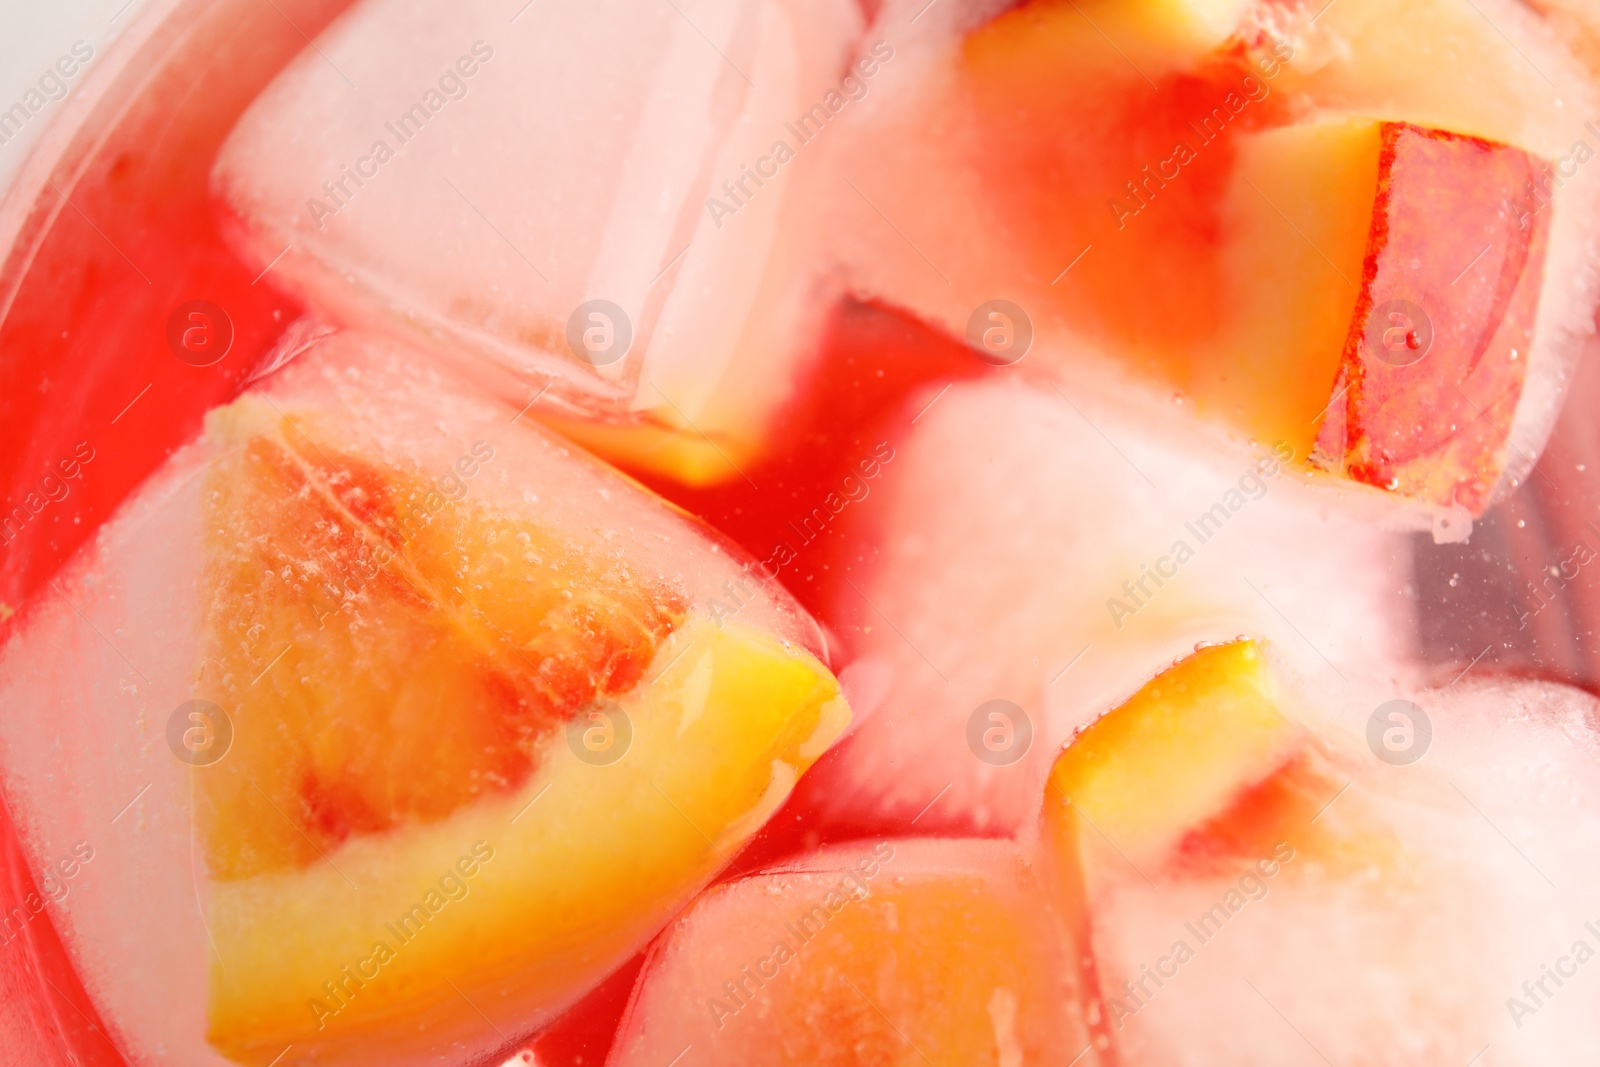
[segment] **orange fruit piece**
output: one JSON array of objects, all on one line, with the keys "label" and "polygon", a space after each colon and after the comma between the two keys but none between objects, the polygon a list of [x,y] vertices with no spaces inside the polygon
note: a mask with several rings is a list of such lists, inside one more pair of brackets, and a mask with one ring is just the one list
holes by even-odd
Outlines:
[{"label": "orange fruit piece", "polygon": [[[1465,0],[1421,0],[1398,9],[1369,0],[1345,0],[1323,13],[1213,0],[1029,0],[947,41],[910,45],[921,92],[875,101],[855,120],[846,166],[872,204],[894,203],[903,242],[842,239],[855,289],[918,312],[982,349],[997,297],[1033,361],[1181,404],[1241,439],[1290,448],[1296,461],[1435,507],[1481,513],[1537,453],[1593,303],[1592,284],[1572,269],[1591,221],[1590,175],[1573,170],[1594,154],[1591,132],[1560,116],[1593,90],[1559,49],[1538,52],[1551,80],[1524,78],[1538,20],[1520,9],[1503,33]],[[862,228],[883,226],[863,208]]]},{"label": "orange fruit piece", "polygon": [[1074,856],[1090,838],[1103,838],[1130,862],[1139,867],[1166,862],[1188,832],[1230,812],[1242,798],[1292,763],[1306,742],[1305,732],[1279,711],[1279,689],[1255,642],[1240,641],[1202,649],[1167,670],[1082,732],[1058,757],[1046,790],[1047,835]]},{"label": "orange fruit piece", "polygon": [[858,1064],[1014,1067],[1025,1063],[1095,1064],[1076,984],[1074,952],[1011,842],[925,839],[843,844],[789,866],[717,887],[680,918],[646,964],[610,1061],[616,1067],[665,1064],[691,1046],[695,1063],[744,1067],[853,1067]]},{"label": "orange fruit piece", "polygon": [[1262,643],[1243,639],[1200,649],[1163,672],[1074,738],[1055,761],[1045,791],[1043,840],[1058,879],[1058,898],[1074,906],[1085,900],[1092,909],[1102,892],[1119,878],[1204,877],[1260,860],[1288,838],[1328,869],[1355,869],[1391,859],[1391,837],[1372,818],[1338,819],[1317,826],[1317,817],[1350,778],[1324,737],[1293,718],[1294,696],[1279,684]]},{"label": "orange fruit piece", "polygon": [[[211,642],[201,679],[241,724],[240,743],[206,778],[208,862],[214,878],[233,879],[309,864],[351,836],[438,820],[480,795],[515,791],[534,773],[536,748],[587,704],[633,688],[658,649],[685,617],[685,598],[660,579],[634,576],[621,563],[546,530],[445,501],[435,485],[314,442],[300,427],[272,413],[238,406],[227,416],[246,443],[211,468],[206,519],[215,540],[206,575]],[[270,732],[247,729],[260,720],[275,724]]]},{"label": "orange fruit piece", "polygon": [[[1062,249],[1092,249],[1096,260],[1046,286],[1047,298],[1141,373],[1153,373],[1194,401],[1198,410],[1332,472],[1432,504],[1483,512],[1507,464],[1507,438],[1527,373],[1552,213],[1512,209],[1541,176],[1541,160],[1518,146],[1408,122],[1337,116],[1286,126],[1294,98],[1278,90],[1296,61],[1287,40],[1197,52],[1157,85],[1141,79],[1070,5],[1034,2],[975,31],[965,45],[965,75],[984,122],[982,158],[1011,168],[990,183],[1003,213],[1041,221],[1038,256],[1062,259]],[[1108,117],[1093,123],[1079,115],[1081,98],[1108,63]],[[1124,38],[1154,49],[1163,35],[1137,22]],[[1091,162],[1073,168],[1062,155],[1096,142]],[[1045,126],[1072,131],[1062,140],[1035,136]],[[1198,6],[1181,25],[1205,25]]]},{"label": "orange fruit piece", "polygon": [[637,572],[623,548],[499,512],[346,444],[333,419],[289,417],[249,397],[212,416],[210,432],[227,449],[206,474],[205,644],[196,693],[226,708],[235,733],[225,759],[193,770],[210,883],[206,914],[212,950],[208,1040],[236,1062],[301,1062],[397,1062],[455,1039],[480,1044],[487,1025],[526,1032],[584,992],[641,945],[766,820],[849,720],[831,674],[807,652],[742,622],[699,615],[669,578]]}]

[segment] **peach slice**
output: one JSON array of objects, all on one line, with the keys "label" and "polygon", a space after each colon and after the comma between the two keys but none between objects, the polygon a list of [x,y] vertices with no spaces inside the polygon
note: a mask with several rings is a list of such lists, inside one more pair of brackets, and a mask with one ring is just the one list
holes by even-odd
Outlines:
[{"label": "peach slice", "polygon": [[210,1003],[210,1041],[240,1063],[278,1054],[361,1057],[394,1040],[399,1019],[444,1028],[472,1013],[475,996],[525,1008],[558,1004],[579,979],[596,980],[770,813],[849,717],[835,683],[819,663],[737,623],[719,626],[695,615],[672,585],[546,527],[471,505],[439,506],[436,486],[342,449],[328,431],[249,397],[214,415],[209,433],[227,450],[206,476],[209,632],[198,691],[230,711],[236,738],[226,760],[196,772],[213,888],[209,919],[217,953]]},{"label": "peach slice", "polygon": [[619,707],[631,728],[631,747],[615,766],[594,766],[558,738],[539,749],[540,766],[525,788],[469,804],[434,824],[409,825],[381,836],[355,838],[327,856],[331,862],[214,884],[209,917],[218,952],[210,1005],[210,1041],[240,1063],[273,1056],[287,1045],[330,1062],[405,1043],[405,1023],[446,1030],[480,1023],[472,1004],[491,1004],[497,1016],[561,1004],[623,959],[691,887],[708,879],[779,804],[796,779],[842,726],[843,704],[820,667],[743,628],[693,621],[666,647],[664,676],[614,702],[608,716],[585,729],[614,730]]},{"label": "peach slice", "polygon": [[1551,215],[1523,213],[1513,204],[1539,173],[1537,162],[1518,148],[1387,122],[1380,131],[1379,182],[1357,302],[1328,413],[1317,438],[1315,461],[1358,480],[1441,505],[1460,505],[1477,515],[1485,508],[1505,466],[1511,425],[1525,383]]},{"label": "peach slice", "polygon": [[[973,28],[970,16],[906,13],[901,79],[845,121],[836,166],[857,188],[839,194],[841,256],[855,290],[907,308],[964,337],[990,301],[1004,298],[1029,316],[1033,352],[1019,369],[1093,381],[1097,389],[1189,404],[1239,438],[1290,446],[1302,462],[1437,508],[1479,512],[1525,474],[1554,418],[1569,367],[1587,331],[1595,279],[1580,268],[1595,221],[1599,174],[1586,169],[1600,131],[1584,128],[1572,101],[1595,98],[1581,68],[1520,4],[1422,0],[1387,19],[1388,4],[1339,2],[1320,18],[1309,8],[1168,3],[1093,4],[1032,0]],[[1394,335],[1405,352],[1377,355],[1397,313],[1408,319]],[[1418,40],[1416,62],[1394,56],[1395,40]],[[1223,37],[1190,31],[1215,16]],[[1513,86],[1501,94],[1489,70]]]},{"label": "peach slice", "polygon": [[1049,777],[1045,810],[1049,837],[1073,855],[1092,837],[1101,837],[1130,863],[1141,868],[1168,860],[1187,832],[1225,818],[1241,801],[1265,796],[1274,775],[1288,772],[1305,742],[1305,733],[1279,710],[1279,688],[1254,641],[1240,641],[1202,649],[1158,676],[1122,704],[1082,731],[1058,758]]},{"label": "peach slice", "polygon": [[[1100,1007],[1108,1048],[1121,1064],[1225,1063],[1242,1065],[1387,1062],[1401,1048],[1412,1062],[1455,1062],[1492,1044],[1507,1065],[1555,1062],[1592,1042],[1596,1026],[1590,1001],[1563,992],[1534,962],[1562,951],[1560,979],[1593,954],[1588,874],[1600,825],[1593,698],[1574,690],[1531,682],[1467,684],[1396,701],[1391,685],[1352,681],[1333,707],[1306,702],[1308,727],[1297,726],[1284,713],[1298,697],[1275,680],[1262,647],[1244,641],[1205,649],[1170,669],[1077,738],[1058,761],[1047,796],[1042,843],[1061,907],[1078,909],[1085,989]],[[1404,714],[1422,747],[1403,758],[1374,732]],[[1355,975],[1382,975],[1385,997],[1366,996]],[[1364,731],[1370,751],[1340,739]]]},{"label": "peach slice", "polygon": [[[1187,940],[1172,943],[1168,954],[1155,960],[1157,975],[1131,967],[1105,929],[1132,886],[1182,899],[1191,887],[1253,871],[1272,878],[1300,852],[1340,862],[1353,850],[1359,863],[1369,863],[1376,850],[1315,834],[1309,825],[1338,790],[1312,734],[1283,712],[1287,697],[1257,641],[1241,639],[1200,648],[1162,673],[1077,735],[1057,759],[1045,788],[1041,842],[1057,905],[1072,920],[1077,941],[1087,947],[1078,962],[1087,1002],[1097,1004],[1096,1035],[1125,1058],[1121,1032],[1164,977],[1193,957]],[[1133,932],[1139,938],[1160,937],[1168,925],[1155,920]],[[1191,941],[1211,930],[1203,917],[1200,935],[1189,931]],[[1118,1062],[1146,1063],[1137,1055]]]},{"label": "peach slice", "polygon": [[1292,838],[1295,848],[1333,872],[1343,873],[1394,861],[1393,842],[1371,818],[1317,825],[1317,817],[1348,780],[1347,761],[1333,752],[1321,735],[1304,727],[1286,711],[1298,701],[1280,687],[1261,642],[1244,639],[1202,648],[1157,676],[1129,699],[1080,732],[1055,761],[1046,789],[1043,825],[1067,901],[1083,896],[1092,908],[1111,885],[1130,875],[1179,882],[1226,872],[1272,854],[1278,844]]},{"label": "peach slice", "polygon": [[[480,796],[521,788],[536,769],[533,750],[587,705],[636,686],[658,649],[685,620],[683,595],[656,578],[641,577],[538,526],[458,507],[428,513],[433,486],[339,451],[252,397],[212,416],[212,432],[234,447],[208,471],[205,522],[213,536],[207,573],[210,638],[201,686],[242,724],[272,722],[274,730],[246,732],[228,759],[203,777],[209,866],[214,876],[229,881],[310,863],[353,836],[383,832],[411,822],[435,822]],[[281,651],[288,670],[263,673],[260,665]]]},{"label": "peach slice", "polygon": [[692,1047],[693,1062],[705,1065],[846,1067],[860,1063],[1011,1066],[1036,1063],[1096,1063],[1074,980],[1074,955],[1014,845],[997,841],[924,839],[842,844],[798,863],[717,887],[680,918],[648,961],[610,1062],[613,1067],[660,1066]]},{"label": "peach slice", "polygon": [[[243,722],[270,721],[276,728],[245,738],[206,779],[208,864],[214,876],[229,881],[308,863],[357,834],[385,832],[408,822],[436,822],[480,795],[522,787],[535,769],[532,750],[587,703],[630,690],[686,613],[682,593],[581,550],[537,526],[455,508],[427,513],[427,496],[438,489],[337,451],[252,397],[213,415],[213,433],[233,446],[207,473],[205,523],[214,534],[208,576],[211,639],[201,687]],[[290,670],[262,673],[260,665],[283,648]]]},{"label": "peach slice", "polygon": [[[510,407],[446,374],[412,349],[369,335],[342,332],[318,340],[277,376],[222,410],[94,540],[92,550],[14,621],[0,657],[2,699],[55,712],[0,720],[9,802],[37,862],[52,862],[83,840],[95,849],[57,920],[67,949],[110,1033],[139,1057],[163,1048],[182,1062],[434,1064],[441,1055],[473,1061],[540,1027],[642,947],[768,818],[849,721],[817,629],[773,583],[763,588],[726,543]],[[712,606],[738,589],[737,610]]]},{"label": "peach slice", "polygon": [[[1405,123],[1343,118],[1258,129],[1277,120],[1281,103],[1267,76],[1293,64],[1246,67],[1211,91],[1223,105],[1207,111],[1196,89],[1149,90],[1135,83],[1124,94],[1178,115],[1187,110],[1200,117],[1172,130],[1158,162],[1124,165],[1132,180],[1113,192],[1104,219],[1081,209],[1072,224],[1103,256],[1083,279],[1057,279],[1085,291],[1095,308],[1124,307],[1161,261],[1181,265],[1189,280],[1183,290],[1202,294],[1161,324],[1120,324],[1130,362],[1150,365],[1197,402],[1200,413],[1230,421],[1254,438],[1285,443],[1323,468],[1430,503],[1481,513],[1505,467],[1508,434],[1520,397],[1538,302],[1550,216],[1511,208],[1539,173],[1540,162],[1519,148]],[[987,26],[968,41],[966,59],[978,101],[990,112],[1013,109],[1045,57],[1088,50],[1080,17],[1047,5],[1032,5]],[[1220,54],[1189,80],[1216,80],[1230,65]]]},{"label": "peach slice", "polygon": [[1205,407],[1242,411],[1248,429],[1270,440],[1284,440],[1326,469],[1427,502],[1481,513],[1505,466],[1508,435],[1525,380],[1550,215],[1525,216],[1510,206],[1538,172],[1536,161],[1520,149],[1402,123],[1333,119],[1242,136],[1224,215],[1230,237],[1222,258],[1236,314],[1222,329],[1222,343],[1196,360],[1186,383]]}]

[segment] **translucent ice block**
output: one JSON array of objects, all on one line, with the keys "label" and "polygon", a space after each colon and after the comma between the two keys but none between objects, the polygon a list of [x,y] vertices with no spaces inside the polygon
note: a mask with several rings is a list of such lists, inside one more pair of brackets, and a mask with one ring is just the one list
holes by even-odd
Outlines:
[{"label": "translucent ice block", "polygon": [[1409,616],[1401,594],[1409,578],[1408,541],[1371,520],[1360,501],[1339,501],[1294,468],[1291,454],[1236,446],[1146,397],[1133,409],[1052,384],[996,381],[929,390],[907,407],[924,410],[897,453],[884,487],[857,505],[860,542],[876,553],[835,589],[836,617],[848,619],[853,656],[845,675],[883,697],[808,789],[826,807],[846,817],[864,808],[934,826],[1008,833],[1029,816],[1051,754],[1075,729],[1143,683],[1152,663],[1170,662],[1201,641],[1243,633],[1273,637],[1298,664],[1332,682],[1397,671],[1407,651]]},{"label": "translucent ice block", "polygon": [[50,713],[6,716],[0,735],[9,798],[34,861],[71,865],[55,920],[91,996],[120,1043],[139,1062],[419,1063],[481,1055],[538,1026],[638,948],[769,816],[848,720],[813,623],[780,593],[750,592],[737,616],[711,621],[703,605],[745,576],[740,560],[704,529],[489,396],[463,385],[402,344],[344,332],[322,340],[277,378],[210,415],[203,436],[177,453],[17,621],[0,656],[0,700]]},{"label": "translucent ice block", "polygon": [[1084,734],[1062,756],[1045,797],[1045,835],[1062,899],[1086,906],[1105,1031],[1123,1064],[1146,1065],[1484,1062],[1503,1065],[1566,1062],[1596,1042],[1594,999],[1581,974],[1600,942],[1587,888],[1595,877],[1600,808],[1592,696],[1540,683],[1463,681],[1434,689],[1370,686],[1364,702],[1351,689],[1308,687],[1267,648],[1212,647],[1160,676]]},{"label": "translucent ice block", "polygon": [[219,157],[214,181],[245,256],[275,279],[345,320],[409,334],[465,358],[519,406],[544,390],[543,406],[576,418],[592,443],[694,483],[728,478],[760,442],[765,414],[787,397],[827,296],[810,268],[816,232],[800,215],[799,159],[844,102],[866,90],[858,75],[841,86],[859,31],[859,14],[848,0],[690,0],[677,4],[462,4],[433,8],[390,0],[362,0],[323,34],[257,99]]},{"label": "translucent ice block", "polygon": [[[1161,34],[1125,24],[1126,13],[1164,5],[1089,5],[1040,0],[1018,6],[887,4],[872,32],[896,41],[898,57],[866,105],[846,115],[829,150],[839,189],[829,200],[835,252],[852,290],[909,309],[980,346],[991,336],[1032,337],[1037,360],[1104,358],[1189,397],[1190,412],[1270,443],[1287,438],[1305,462],[1448,511],[1454,504],[1477,514],[1524,479],[1548,436],[1580,345],[1593,331],[1594,278],[1584,265],[1595,238],[1600,177],[1583,164],[1600,148],[1600,135],[1583,125],[1597,105],[1586,70],[1531,9],[1511,2],[1344,3],[1326,11],[1247,8],[1224,40],[1176,57]],[[991,353],[1000,360],[1023,358],[1025,340]],[[1173,8],[1218,10],[1228,5],[1170,4]],[[1362,137],[1328,136],[1354,124]]]},{"label": "translucent ice block", "polygon": [[664,1064],[681,1055],[707,1067],[804,1064],[829,1067],[874,1063],[1015,1067],[1033,1063],[1092,1063],[1068,935],[1042,900],[1021,855],[1011,843],[964,840],[879,840],[848,844],[718,887],[681,917],[647,962],[611,1061],[617,1067]]}]

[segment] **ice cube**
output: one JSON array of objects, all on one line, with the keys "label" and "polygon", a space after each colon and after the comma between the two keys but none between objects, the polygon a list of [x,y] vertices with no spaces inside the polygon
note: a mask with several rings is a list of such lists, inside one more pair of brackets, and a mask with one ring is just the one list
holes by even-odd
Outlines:
[{"label": "ice cube", "polygon": [[1600,794],[1594,697],[1562,686],[1516,681],[1463,682],[1443,689],[1374,694],[1402,702],[1404,719],[1374,707],[1386,729],[1409,729],[1416,759],[1398,761],[1362,717],[1311,696],[1309,713],[1328,772],[1313,818],[1285,827],[1284,838],[1204,871],[1147,866],[1142,872],[1101,848],[1107,880],[1092,899],[1094,954],[1113,1040],[1123,1063],[1144,1064],[1483,1063],[1511,1065],[1567,1062],[1600,1039],[1586,971],[1600,949],[1600,927],[1590,894],[1600,847]]},{"label": "ice cube", "polygon": [[[827,122],[861,19],[849,0],[700,0],[644,6],[629,2],[501,4],[477,0],[442,10],[389,0],[361,0],[324,33],[257,100],[223,148],[214,177],[244,255],[272,278],[344,320],[406,333],[468,360],[520,407],[537,394],[571,417],[589,441],[693,482],[724,479],[759,442],[765,414],[787,396],[827,295],[811,271],[816,230],[797,215],[806,199],[795,193],[814,104]],[[586,417],[621,425],[584,427]]]},{"label": "ice cube", "polygon": [[[394,341],[348,331],[323,338],[267,384],[209,415],[205,435],[176,454],[12,627],[0,657],[0,692],[7,707],[46,709],[0,723],[9,798],[33,863],[60,867],[55,920],[91,996],[133,1057],[187,1063],[436,1062],[437,1055],[478,1056],[537,1026],[627,958],[754,832],[849,720],[813,623],[779,591],[759,592],[727,547],[608,468]],[[734,582],[747,585],[739,613],[712,622],[704,606]]]},{"label": "ice cube", "polygon": [[882,489],[857,505],[858,542],[876,553],[834,589],[830,621],[852,645],[849,673],[891,674],[887,698],[806,786],[805,793],[839,818],[855,819],[864,811],[895,819],[914,819],[918,828],[1011,833],[1035,807],[1044,770],[1070,733],[1144,684],[1154,664],[1168,664],[1196,646],[1245,634],[1270,638],[1301,669],[1329,686],[1400,671],[1409,647],[1408,540],[1369,521],[1359,502],[1338,503],[1270,448],[1252,449],[1200,431],[1145,399],[1133,408],[1053,384],[997,380],[930,388],[907,409],[927,407],[897,451]]},{"label": "ice cube", "polygon": [[1067,934],[1042,901],[1018,850],[1008,842],[960,840],[865,840],[836,847],[716,888],[680,917],[648,959],[610,1062],[621,1067],[668,1064],[676,1057],[703,1065],[850,1065],[864,1062],[993,1064],[1004,1067],[1055,1061],[1093,1063],[1077,991],[1076,962]]},{"label": "ice cube", "polygon": [[[1176,58],[1156,34],[1102,29],[1129,11],[1225,11],[1225,5],[1088,5],[1082,12],[1068,3],[929,5],[889,3],[868,35],[892,39],[897,55],[865,105],[845,115],[830,146],[832,246],[853,292],[908,309],[958,336],[984,336],[999,300],[1035,340],[1033,360],[1106,356],[1190,396],[1189,412],[1266,441],[1291,438],[1300,459],[1446,510],[1458,502],[1477,513],[1527,475],[1554,423],[1567,378],[1590,331],[1595,280],[1582,268],[1600,217],[1600,176],[1581,164],[1598,146],[1575,116],[1594,111],[1594,88],[1580,65],[1525,6],[1497,0],[1492,10],[1459,0],[1404,6],[1341,2],[1323,18],[1249,15],[1221,45]],[[1355,154],[1298,144],[1291,124],[1331,115],[1397,122],[1455,159],[1416,185],[1384,178],[1382,211],[1374,212],[1377,141]],[[1334,375],[1399,319],[1408,351],[1368,362],[1364,382]],[[1477,171],[1489,147],[1462,134],[1503,144],[1507,171],[1497,180]],[[1419,47],[1394,60],[1396,41],[1448,41],[1451,48]],[[1377,445],[1364,451],[1358,424],[1370,420]],[[1520,276],[1527,300],[1505,300]],[[1560,162],[1559,191],[1542,173]],[[1324,455],[1306,445],[1324,427]],[[1397,479],[1387,465],[1421,464]],[[1398,403],[1376,399],[1398,381]],[[1526,79],[1529,57],[1547,77]]]}]

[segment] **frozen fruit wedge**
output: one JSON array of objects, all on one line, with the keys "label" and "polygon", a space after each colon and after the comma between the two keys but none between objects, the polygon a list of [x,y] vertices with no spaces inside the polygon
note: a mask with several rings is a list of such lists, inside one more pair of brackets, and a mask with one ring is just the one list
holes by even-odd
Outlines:
[{"label": "frozen fruit wedge", "polygon": [[[630,748],[616,766],[592,766],[559,735],[537,751],[543,761],[528,787],[499,796],[433,824],[423,823],[380,838],[358,838],[305,867],[216,885],[210,916],[220,964],[213,972],[210,1039],[243,1063],[291,1045],[357,1061],[394,1042],[400,1020],[446,1029],[465,1020],[478,1028],[470,1003],[495,1004],[495,1018],[515,1019],[515,1010],[561,1004],[636,948],[691,887],[706,880],[782,800],[832,728],[836,690],[816,666],[734,625],[722,630],[696,621],[668,651],[684,658],[660,679],[581,724],[584,732],[630,730]],[[368,891],[352,909],[346,879]],[[449,851],[460,840],[472,843],[459,857]],[[253,812],[273,829],[271,812]]]},{"label": "frozen fruit wedge", "polygon": [[1316,835],[1308,823],[1338,792],[1342,769],[1323,744],[1294,718],[1294,694],[1280,683],[1265,646],[1255,640],[1239,639],[1221,645],[1201,646],[1075,735],[1051,769],[1044,801],[1045,834],[1068,886],[1081,886],[1091,903],[1100,895],[1109,868],[1158,874],[1173,871],[1192,873],[1224,869],[1272,851],[1283,836],[1293,832],[1301,855],[1314,853],[1320,863],[1343,870],[1353,859],[1370,865],[1390,859],[1380,832],[1368,829],[1331,837]]},{"label": "frozen fruit wedge", "polygon": [[678,919],[648,960],[610,1061],[612,1067],[664,1064],[689,1050],[684,1062],[714,1065],[847,1067],[856,1063],[1013,1066],[1059,1062],[1095,1063],[1074,978],[1074,953],[1013,844],[998,841],[896,840],[839,845],[783,867],[718,886]]},{"label": "frozen fruit wedge", "polygon": [[[1045,371],[1076,363],[1114,390],[1138,382],[1161,402],[1177,391],[1193,412],[1243,438],[1292,445],[1299,463],[1317,465],[1437,509],[1479,512],[1526,474],[1552,424],[1572,361],[1591,328],[1592,282],[1580,268],[1595,229],[1600,177],[1583,167],[1600,143],[1570,108],[1596,94],[1580,63],[1521,5],[1450,0],[1409,4],[1390,21],[1388,4],[1340,2],[1337,21],[1267,4],[1244,11],[1225,38],[1178,61],[1158,29],[1136,29],[1151,4],[1117,5],[1123,29],[1066,0],[1034,0],[974,26],[971,10],[917,13],[918,5],[892,5],[884,21],[908,36],[884,89],[844,119],[832,151],[840,261],[854,289],[915,311],[982,350],[995,300],[1009,301],[1031,345],[1013,353],[979,353]],[[1402,63],[1394,60],[1395,39],[1429,42]],[[1195,17],[1200,5],[1171,5]]]},{"label": "frozen fruit wedge", "polygon": [[[342,332],[320,341],[268,385],[211,414],[202,438],[175,455],[41,601],[27,607],[0,656],[0,693],[57,709],[51,718],[11,718],[0,729],[28,850],[52,858],[82,839],[94,847],[60,925],[96,1007],[132,1053],[165,1048],[193,1063],[428,1063],[440,1055],[479,1056],[540,1025],[642,946],[768,817],[850,718],[821,654],[820,631],[780,593],[760,591],[719,541],[636,486],[394,342]],[[706,606],[736,582],[744,591],[739,612],[713,620]]]},{"label": "frozen fruit wedge", "polygon": [[[1584,891],[1594,853],[1577,854],[1600,834],[1600,778],[1595,772],[1594,700],[1575,691],[1526,683],[1475,685],[1402,697],[1379,686],[1354,686],[1316,699],[1259,644],[1242,640],[1205,649],[1165,671],[1075,739],[1058,760],[1045,799],[1042,842],[1059,901],[1085,910],[1088,967],[1118,1062],[1125,1064],[1306,1064],[1328,1062],[1449,1062],[1493,1046],[1507,1065],[1549,1062],[1593,1039],[1592,998],[1560,1006],[1547,979],[1538,1030],[1507,1007],[1527,975],[1542,977],[1537,960],[1559,953],[1573,971],[1574,938],[1595,946]],[[1359,991],[1375,980],[1386,990],[1380,999]]]},{"label": "frozen fruit wedge", "polygon": [[931,386],[905,406],[916,425],[888,435],[897,449],[878,487],[846,514],[849,573],[829,586],[828,622],[847,642],[851,656],[843,675],[862,681],[859,726],[802,789],[832,815],[851,821],[866,812],[933,831],[1009,833],[1031,818],[1053,752],[1071,733],[1148,681],[1148,663],[1171,662],[1219,633],[1269,636],[1304,670],[1336,685],[1344,675],[1397,669],[1411,620],[1401,594],[1411,569],[1408,538],[1376,527],[1360,499],[1329,509],[1284,452],[1242,449],[1175,418],[1146,424],[1137,412],[1071,386],[1038,388],[1018,380]]},{"label": "frozen fruit wedge", "polygon": [[[427,509],[445,499],[437,485],[341,451],[321,429],[284,416],[269,402],[250,396],[212,415],[211,434],[225,451],[205,472],[203,521],[210,532],[203,595],[208,636],[199,684],[238,721],[274,724],[233,746],[231,758],[203,778],[208,868],[225,881],[308,864],[347,840],[415,822],[436,822],[480,796],[522,788],[536,769],[535,749],[583,708],[636,688],[661,647],[684,625],[687,604],[666,581],[633,573],[616,557],[592,554],[546,527],[464,505]],[[494,449],[484,441],[466,459],[461,472],[475,476]],[[281,650],[283,672],[262,670]]]},{"label": "frozen fruit wedge", "polygon": [[1526,213],[1513,206],[1540,171],[1538,163],[1520,149],[1407,124],[1337,119],[1242,136],[1223,217],[1231,237],[1222,257],[1235,312],[1222,326],[1223,348],[1189,364],[1184,385],[1199,401],[1217,410],[1243,408],[1251,431],[1264,439],[1289,441],[1321,467],[1434,504],[1482,513],[1509,457],[1508,435],[1524,386],[1551,215]]},{"label": "frozen fruit wedge", "polygon": [[1292,761],[1303,743],[1300,730],[1278,709],[1279,690],[1254,641],[1242,641],[1203,649],[1168,670],[1076,736],[1051,770],[1045,808],[1057,836],[1082,840],[1088,833],[1102,836],[1132,863],[1160,861],[1173,849],[1183,831],[1222,816],[1242,799],[1254,796],[1265,781]]},{"label": "frozen fruit wedge", "polygon": [[691,483],[725,481],[760,448],[768,414],[788,398],[828,297],[812,266],[816,231],[804,222],[800,154],[869,83],[851,64],[861,17],[850,0],[702,0],[646,6],[615,0],[574,6],[535,3],[519,12],[482,0],[436,10],[393,0],[360,0],[283,72],[245,115],[219,157],[214,181],[241,252],[267,276],[344,321],[401,332],[458,356],[520,407],[534,398],[589,445]]}]

